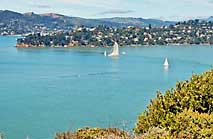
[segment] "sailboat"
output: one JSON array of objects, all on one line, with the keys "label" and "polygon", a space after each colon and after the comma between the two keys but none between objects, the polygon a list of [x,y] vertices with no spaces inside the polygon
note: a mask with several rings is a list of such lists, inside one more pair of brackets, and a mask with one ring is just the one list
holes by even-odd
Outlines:
[{"label": "sailboat", "polygon": [[105,50],[104,52],[104,56],[107,56],[107,52]]},{"label": "sailboat", "polygon": [[119,47],[117,42],[115,42],[114,46],[113,44],[113,49],[111,54],[107,55],[111,57],[112,56],[119,56]]},{"label": "sailboat", "polygon": [[169,67],[168,59],[166,58],[163,65],[165,69],[168,69]]}]

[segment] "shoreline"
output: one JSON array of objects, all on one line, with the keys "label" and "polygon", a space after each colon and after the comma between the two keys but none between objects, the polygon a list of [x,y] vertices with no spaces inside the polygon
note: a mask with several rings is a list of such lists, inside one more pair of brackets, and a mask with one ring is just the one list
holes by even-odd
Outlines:
[{"label": "shoreline", "polygon": [[[43,45],[39,46],[35,46],[26,44],[18,45],[18,47],[16,43],[15,47],[18,48],[64,48],[68,49],[73,48],[110,48],[113,46],[106,46],[102,47],[96,46],[86,46],[82,45],[76,46],[45,46]],[[125,47],[154,47],[169,46],[179,47],[186,46],[186,47],[191,46],[213,46],[213,44],[173,44],[157,45],[143,45],[140,44],[136,45],[125,45],[119,46],[120,48]]]}]

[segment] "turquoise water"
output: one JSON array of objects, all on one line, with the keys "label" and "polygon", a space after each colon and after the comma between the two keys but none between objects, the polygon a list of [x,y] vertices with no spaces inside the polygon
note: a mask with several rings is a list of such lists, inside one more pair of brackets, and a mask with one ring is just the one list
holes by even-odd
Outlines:
[{"label": "turquoise water", "polygon": [[[51,139],[57,131],[73,130],[80,127],[89,126],[107,127],[112,126],[121,127],[123,121],[127,122],[125,128],[130,129],[134,126],[135,121],[140,112],[145,109],[151,98],[154,98],[157,90],[163,91],[174,86],[176,81],[189,78],[194,73],[200,73],[211,68],[213,61],[213,46],[182,46],[178,47],[174,46],[148,47],[125,47],[120,50],[125,51],[127,55],[122,55],[117,59],[103,56],[104,48],[94,49],[60,49],[18,49],[14,47],[16,41],[16,37],[0,37],[0,130],[6,134],[8,139],[25,139],[27,135],[32,139]],[[171,66],[168,71],[164,70],[162,66],[165,57],[168,57]]]}]

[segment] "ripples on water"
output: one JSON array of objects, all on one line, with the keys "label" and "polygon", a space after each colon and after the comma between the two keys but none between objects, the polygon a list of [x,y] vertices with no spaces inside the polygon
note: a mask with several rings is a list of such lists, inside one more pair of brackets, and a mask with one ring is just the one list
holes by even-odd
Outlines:
[{"label": "ripples on water", "polygon": [[[177,80],[183,80],[189,78],[194,73],[200,73],[209,69],[213,63],[212,46],[206,47],[197,46],[189,47],[160,46],[158,47],[125,47],[120,50],[127,53],[115,59],[110,57],[104,57],[102,52],[106,51],[110,52],[111,48],[92,48],[81,48],[68,49],[56,48],[34,49],[17,49],[14,47],[16,38],[12,37],[0,37],[0,107],[1,111],[0,120],[0,130],[4,131],[7,135],[8,139],[25,138],[27,134],[32,138],[51,138],[56,131],[62,131],[87,126],[107,127],[112,126],[121,127],[123,121],[127,121],[129,130],[133,127],[138,114],[142,112],[150,101],[150,99],[155,97],[156,90],[165,90],[174,86]],[[167,71],[163,69],[163,64],[165,57],[168,57],[170,67]]]}]

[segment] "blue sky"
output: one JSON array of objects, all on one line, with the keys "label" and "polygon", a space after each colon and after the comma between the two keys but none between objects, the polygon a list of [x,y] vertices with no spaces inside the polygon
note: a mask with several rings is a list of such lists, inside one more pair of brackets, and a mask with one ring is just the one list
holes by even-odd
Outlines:
[{"label": "blue sky", "polygon": [[94,18],[117,17],[132,17],[153,18],[165,20],[183,20],[201,17],[213,16],[213,0],[0,0],[0,9],[4,10],[8,9],[9,10],[17,11],[23,13],[28,12],[43,13],[47,13],[51,12],[64,14],[70,16],[75,16],[89,18]]}]

